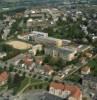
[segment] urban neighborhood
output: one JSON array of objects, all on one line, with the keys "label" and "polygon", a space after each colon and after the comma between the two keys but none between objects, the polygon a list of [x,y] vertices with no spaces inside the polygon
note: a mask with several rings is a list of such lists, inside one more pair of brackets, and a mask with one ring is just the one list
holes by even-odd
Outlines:
[{"label": "urban neighborhood", "polygon": [[[30,2],[23,1],[24,6],[17,7],[23,3],[21,1],[19,5],[19,0],[16,1],[16,9],[12,6],[12,8],[8,7],[6,9],[6,4],[10,5],[15,3],[9,0],[9,2],[1,0],[1,5],[5,7],[2,8],[0,6],[0,100],[97,100],[97,42],[97,3],[90,0],[63,0],[57,1],[57,0],[50,2],[50,0],[44,1],[40,0],[40,2],[36,1],[35,3],[33,0],[33,6],[31,6]],[[5,6],[4,5],[5,2]]]}]

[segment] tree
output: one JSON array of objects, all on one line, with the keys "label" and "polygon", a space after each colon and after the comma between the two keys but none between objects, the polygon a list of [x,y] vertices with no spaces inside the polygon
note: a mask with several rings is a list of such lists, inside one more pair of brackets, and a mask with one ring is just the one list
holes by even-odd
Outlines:
[{"label": "tree", "polygon": [[48,63],[51,58],[50,54],[49,56],[48,54],[46,57],[45,55],[44,62],[44,63]]},{"label": "tree", "polygon": [[37,50],[36,56],[44,55],[44,49],[40,50]]},{"label": "tree", "polygon": [[61,70],[63,68],[65,64],[62,58],[58,58],[58,60],[56,64],[56,66],[60,67]]},{"label": "tree", "polygon": [[11,72],[15,69],[12,67],[15,67],[11,64],[9,67],[9,72]]},{"label": "tree", "polygon": [[67,79],[67,80],[77,83],[79,83],[81,78],[77,75],[73,75],[71,76]]},{"label": "tree", "polygon": [[0,68],[0,72],[1,74],[4,70],[1,66]]},{"label": "tree", "polygon": [[42,89],[43,87],[41,83],[39,86],[39,89]]},{"label": "tree", "polygon": [[12,88],[14,84],[13,83],[13,77],[12,79],[11,74],[9,74],[8,81],[8,89]]}]

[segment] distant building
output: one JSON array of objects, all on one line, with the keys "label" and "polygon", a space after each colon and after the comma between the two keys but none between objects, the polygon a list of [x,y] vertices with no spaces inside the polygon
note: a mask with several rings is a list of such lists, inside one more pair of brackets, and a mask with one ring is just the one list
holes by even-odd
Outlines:
[{"label": "distant building", "polygon": [[31,18],[33,19],[35,19],[40,20],[38,19],[43,20],[45,19],[45,13],[33,11],[31,11]]},{"label": "distant building", "polygon": [[60,83],[52,82],[50,85],[49,92],[50,94],[55,95],[64,99],[69,100],[82,100],[82,94],[80,88],[78,88],[78,87],[73,85]]},{"label": "distant building", "polygon": [[96,42],[97,40],[97,36],[93,36],[92,39],[93,42]]},{"label": "distant building", "polygon": [[3,32],[2,39],[6,40],[10,32],[10,28],[7,28],[3,30],[4,34]]},{"label": "distant building", "polygon": [[33,21],[31,18],[27,20],[27,27],[32,27]]},{"label": "distant building", "polygon": [[3,28],[5,28],[5,26],[6,26],[2,20],[0,20],[0,33],[1,33]]},{"label": "distant building", "polygon": [[49,12],[52,17],[55,23],[57,20],[58,20],[61,15],[61,11],[55,8],[51,8],[53,9],[49,9]]}]

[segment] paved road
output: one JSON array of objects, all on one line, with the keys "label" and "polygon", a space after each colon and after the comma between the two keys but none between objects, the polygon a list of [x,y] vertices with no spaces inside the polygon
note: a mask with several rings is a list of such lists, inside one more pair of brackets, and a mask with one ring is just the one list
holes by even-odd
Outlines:
[{"label": "paved road", "polygon": [[25,56],[25,54],[20,54],[15,57],[6,61],[8,65],[13,64],[18,60],[20,59],[20,60],[24,58]]},{"label": "paved road", "polygon": [[22,59],[25,57],[25,54],[20,54],[15,57],[4,62],[2,61],[0,61],[1,68],[2,67],[5,65],[7,66],[5,67],[9,67],[10,64],[14,64],[17,60]]}]

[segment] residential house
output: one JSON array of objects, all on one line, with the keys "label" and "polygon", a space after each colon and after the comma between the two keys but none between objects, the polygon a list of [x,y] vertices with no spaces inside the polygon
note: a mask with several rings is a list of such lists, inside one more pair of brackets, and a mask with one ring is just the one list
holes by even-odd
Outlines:
[{"label": "residential house", "polygon": [[35,62],[37,65],[42,65],[43,63],[43,58],[39,57],[36,57]]},{"label": "residential house", "polygon": [[85,56],[88,58],[94,57],[93,56],[93,54],[88,52],[84,54],[86,55]]},{"label": "residential house", "polygon": [[0,86],[5,85],[7,83],[8,77],[9,76],[7,72],[2,72],[0,75]]},{"label": "residential house", "polygon": [[81,74],[85,75],[90,74],[91,70],[90,72],[90,67],[88,66],[86,66],[81,69]]},{"label": "residential house", "polygon": [[82,100],[82,93],[79,87],[78,87],[74,85],[67,84],[55,82],[52,82],[50,85],[49,89],[49,93],[53,95],[55,95],[64,99],[71,100]]},{"label": "residential house", "polygon": [[30,71],[33,70],[34,70],[35,64],[33,61],[33,58],[27,55],[28,56],[23,57],[25,58],[20,61],[20,66],[25,69]]},{"label": "residential house", "polygon": [[43,65],[44,73],[48,75],[52,75],[54,72],[53,68],[52,67],[52,66],[46,64],[44,66]]}]

